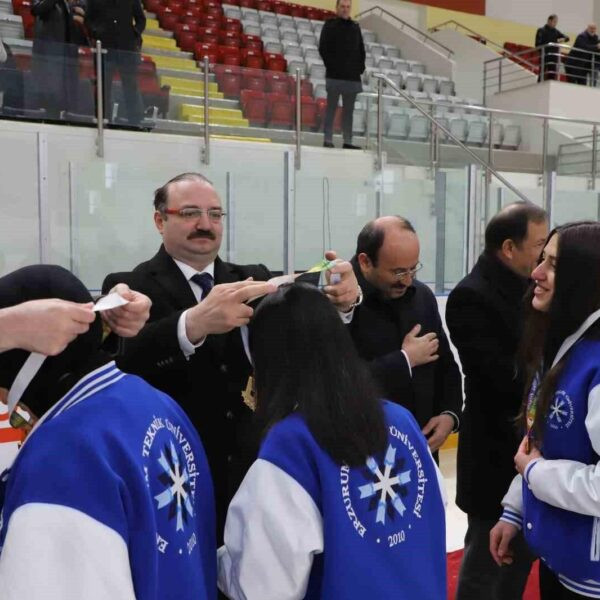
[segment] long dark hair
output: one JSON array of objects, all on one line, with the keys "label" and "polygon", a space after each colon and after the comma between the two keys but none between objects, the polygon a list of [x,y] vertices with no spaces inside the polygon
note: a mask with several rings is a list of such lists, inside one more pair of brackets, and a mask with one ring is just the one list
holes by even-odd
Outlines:
[{"label": "long dark hair", "polygon": [[318,444],[339,464],[345,463],[351,466],[363,464],[367,457],[384,451],[387,441],[387,434],[382,407],[366,365],[360,360],[351,338],[334,307],[318,289],[306,284],[297,283],[282,288],[264,299],[256,311],[250,327],[250,352],[253,360],[257,399],[256,415],[266,431],[276,423],[295,411],[302,415]]},{"label": "long dark hair", "polygon": [[520,352],[520,361],[524,368],[527,385],[521,418],[524,426],[529,391],[538,372],[542,375],[541,384],[538,393],[535,421],[532,427],[537,441],[542,441],[545,420],[561,374],[567,359],[566,355],[552,368],[552,364],[560,347],[566,338],[577,330],[589,315],[600,308],[600,222],[581,222],[569,224],[555,229],[548,236],[545,247],[554,235],[558,235],[558,248],[554,282],[554,291],[548,312],[544,314],[532,307],[534,283],[530,286],[526,296],[526,317]]}]

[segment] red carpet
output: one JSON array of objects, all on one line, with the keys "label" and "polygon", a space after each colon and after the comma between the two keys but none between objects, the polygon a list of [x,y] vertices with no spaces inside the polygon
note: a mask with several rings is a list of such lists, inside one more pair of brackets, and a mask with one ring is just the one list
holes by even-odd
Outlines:
[{"label": "red carpet", "polygon": [[[448,577],[448,600],[454,600],[461,560],[462,560],[463,551],[459,550],[454,552],[448,553],[447,557]],[[539,600],[538,569],[538,562],[536,561],[531,571],[525,593],[522,600]]]}]

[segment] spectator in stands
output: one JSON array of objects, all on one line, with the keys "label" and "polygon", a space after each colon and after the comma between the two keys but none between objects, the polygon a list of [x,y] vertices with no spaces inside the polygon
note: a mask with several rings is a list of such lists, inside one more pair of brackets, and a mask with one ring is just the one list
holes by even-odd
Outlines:
[{"label": "spectator in stands", "polygon": [[78,45],[88,44],[83,27],[85,12],[83,3],[78,0],[32,0],[31,13],[35,18],[33,47],[32,74],[38,96],[36,104],[45,109],[48,117],[52,119],[59,119],[63,110],[75,111],[77,106],[78,80]]},{"label": "spectator in stands", "polygon": [[265,600],[347,600],[438,599],[446,598],[446,571],[443,484],[422,433],[410,413],[394,403],[380,401],[365,365],[361,362],[344,327],[330,304],[318,290],[306,284],[295,284],[280,289],[261,303],[250,326],[250,347],[256,384],[257,416],[266,433],[258,460],[254,463],[229,507],[224,546],[219,552],[219,584],[229,598]]},{"label": "spectator in stands", "polygon": [[587,85],[587,77],[589,73],[593,77],[594,73],[600,66],[597,54],[600,49],[600,41],[597,34],[597,28],[596,24],[589,24],[584,32],[580,33],[577,37],[572,49],[565,61],[565,66],[567,74],[567,80],[571,83],[582,85]]},{"label": "spectator in stands", "polygon": [[465,550],[458,583],[456,600],[520,600],[530,571],[531,556],[521,535],[513,541],[514,562],[499,569],[489,554],[489,533],[502,512],[501,500],[514,476],[513,458],[520,442],[514,424],[520,409],[525,383],[521,374],[517,372],[517,348],[521,333],[522,308],[529,277],[540,254],[548,234],[547,215],[541,208],[529,203],[515,203],[506,207],[491,219],[485,231],[485,249],[471,273],[456,286],[449,296],[446,309],[446,320],[452,340],[458,351],[465,380],[465,408],[463,412],[457,459],[457,506],[468,515],[468,528],[465,538]]},{"label": "spectator in stands", "polygon": [[9,45],[5,44],[0,35],[0,93],[2,97],[1,107],[5,107],[24,108],[23,97],[23,81],[22,72],[19,70]]},{"label": "spectator in stands", "polygon": [[[0,478],[0,597],[4,600],[38,600],[76,598],[115,598],[145,600],[165,598],[216,600],[216,551],[212,484],[202,444],[190,421],[174,401],[138,377],[124,374],[100,348],[103,328],[98,318],[59,353],[37,364],[27,352],[15,350],[0,354],[0,388],[7,390],[11,423],[31,429],[9,472]],[[92,299],[80,280],[61,267],[40,265],[23,268],[0,279],[0,309],[51,298],[86,306]]]},{"label": "spectator in stands", "polygon": [[460,413],[462,408],[462,389],[460,371],[455,361],[443,328],[436,299],[428,286],[416,280],[416,274],[422,266],[419,260],[419,240],[411,223],[402,217],[387,216],[368,223],[358,235],[356,254],[352,260],[356,275],[364,294],[364,299],[350,325],[350,330],[360,356],[368,362],[384,398],[402,405],[411,411],[428,439],[431,450],[436,452],[451,433],[458,430]]},{"label": "spectator in stands", "polygon": [[319,51],[326,68],[327,105],[324,126],[324,147],[333,148],[333,126],[340,95],[343,103],[342,116],[343,148],[350,149],[359,149],[352,144],[353,128],[353,114],[356,95],[362,91],[361,76],[365,69],[365,49],[359,24],[351,19],[351,0],[337,0],[336,9],[338,15],[324,24],[319,41]]},{"label": "spectator in stands", "polygon": [[[272,276],[264,265],[237,265],[222,261],[218,256],[222,239],[224,214],[219,197],[212,183],[198,173],[186,173],[177,176],[156,191],[154,201],[154,220],[164,242],[153,258],[137,266],[132,272],[109,275],[102,286],[106,291],[117,282],[123,281],[148,295],[153,302],[150,321],[137,337],[125,341],[117,362],[125,371],[138,374],[179,402],[201,433],[213,474],[221,536],[227,505],[256,455],[258,440],[252,421],[252,413],[242,400],[242,391],[246,389],[251,370],[238,328],[247,323],[253,311],[243,302],[273,289],[271,285],[248,279],[267,280]],[[325,288],[333,304],[350,319],[359,291],[350,263],[337,264],[331,271],[341,276],[340,282]]]},{"label": "spectator in stands", "polygon": [[542,47],[540,50],[540,71],[538,81],[548,80],[550,79],[554,80],[558,78],[560,48],[555,46],[546,46],[549,44],[557,44],[569,42],[569,37],[562,33],[557,29],[558,17],[554,13],[548,17],[546,25],[538,29],[536,33],[535,43],[535,47]]},{"label": "spectator in stands", "polygon": [[140,0],[87,0],[87,10],[86,23],[92,37],[96,40],[100,40],[104,48],[108,49],[104,63],[104,109],[106,117],[112,119],[112,108],[116,98],[111,93],[114,87],[113,78],[118,71],[120,75],[128,125],[138,127],[143,118],[144,109],[138,86],[137,78],[143,32],[146,24],[146,17]]}]

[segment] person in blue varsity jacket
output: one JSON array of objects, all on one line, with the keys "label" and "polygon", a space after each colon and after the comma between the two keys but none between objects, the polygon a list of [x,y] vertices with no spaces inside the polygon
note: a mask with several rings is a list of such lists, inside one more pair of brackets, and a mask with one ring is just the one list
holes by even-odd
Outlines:
[{"label": "person in blue varsity jacket", "polygon": [[228,510],[223,546],[219,551],[219,587],[231,599],[262,600],[324,599],[363,600],[368,598],[406,600],[441,600],[446,598],[445,520],[442,481],[425,439],[412,415],[398,404],[378,400],[372,381],[335,309],[321,292],[306,284],[298,283],[282,288],[261,302],[250,325],[249,349],[254,368],[257,418],[266,431],[258,457],[243,481]]},{"label": "person in blue varsity jacket", "polygon": [[600,258],[600,223],[569,224],[551,233],[537,267],[532,274],[533,281],[522,351],[529,386],[522,413],[523,425],[527,432],[515,457],[515,465],[519,471],[503,501],[504,510],[499,522],[490,533],[490,547],[497,564],[511,562],[510,541],[521,527],[533,552],[540,557],[540,584],[542,600],[558,600],[574,598],[600,598]]},{"label": "person in blue varsity jacket", "polygon": [[[121,372],[100,350],[103,329],[97,318],[87,332],[76,337],[62,352],[50,357],[15,349],[0,354],[0,386],[8,391],[8,407],[13,409],[10,423],[33,426],[9,471],[0,476],[0,599],[5,600],[35,600],[60,599],[215,600],[217,591],[215,520],[212,482],[202,444],[186,415],[172,399],[139,378]],[[0,308],[48,297],[86,304],[92,298],[79,280],[61,267],[37,266],[21,269],[0,279]]]}]

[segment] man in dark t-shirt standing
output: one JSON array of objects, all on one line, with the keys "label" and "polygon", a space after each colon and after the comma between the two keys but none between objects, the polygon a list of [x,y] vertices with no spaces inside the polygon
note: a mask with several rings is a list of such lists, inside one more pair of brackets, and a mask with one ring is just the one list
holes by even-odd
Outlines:
[{"label": "man in dark t-shirt standing", "polygon": [[341,94],[343,105],[342,121],[343,137],[343,148],[350,149],[357,149],[352,143],[352,125],[354,105],[357,94],[362,91],[361,76],[365,69],[365,49],[359,24],[350,18],[351,6],[351,0],[337,0],[336,8],[337,16],[327,21],[322,29],[319,45],[319,51],[326,68],[327,107],[324,124],[324,146],[333,148],[333,124],[336,110]]}]

